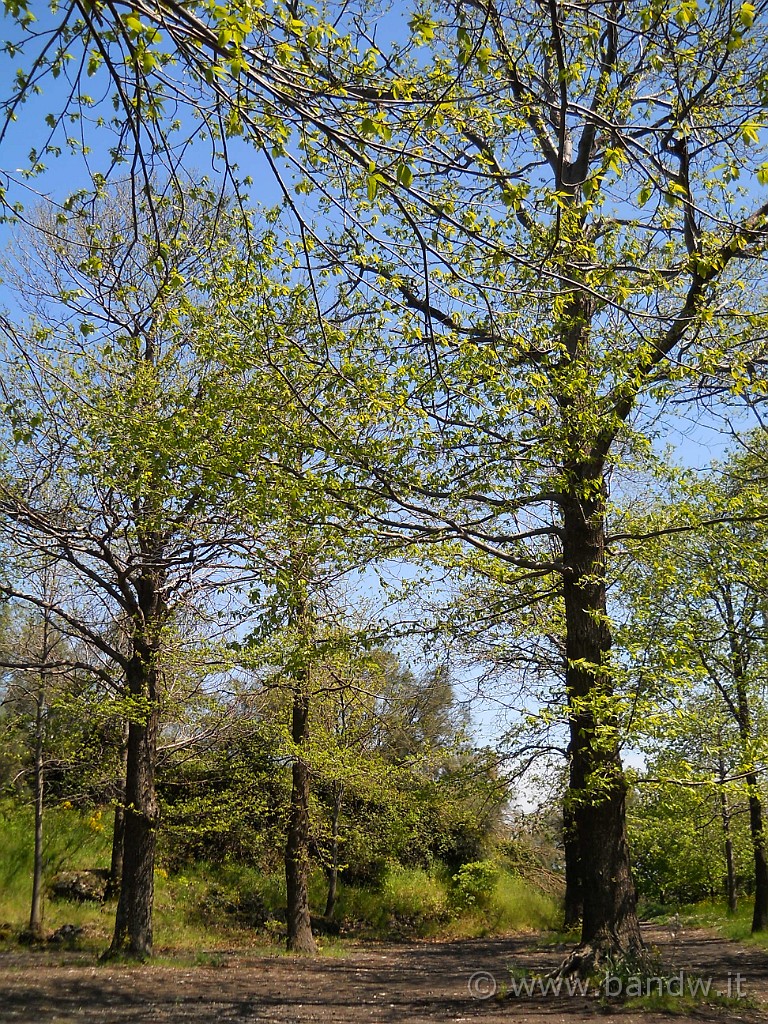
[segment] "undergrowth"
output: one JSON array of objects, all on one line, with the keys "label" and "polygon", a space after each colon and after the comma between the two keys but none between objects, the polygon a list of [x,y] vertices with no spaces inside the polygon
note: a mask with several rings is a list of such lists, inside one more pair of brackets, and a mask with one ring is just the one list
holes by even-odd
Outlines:
[{"label": "undergrowth", "polygon": [[[491,860],[470,863],[453,872],[438,862],[428,869],[389,864],[376,885],[352,886],[342,882],[331,922],[321,922],[327,934],[320,935],[320,946],[328,955],[338,951],[344,937],[388,939],[415,936],[475,937],[508,932],[555,928],[560,913],[556,901]],[[178,954],[215,961],[228,950],[253,948],[281,950],[284,938],[285,881],[282,872],[263,873],[255,866],[236,864],[213,865],[198,861],[171,875],[160,866],[156,872],[154,914],[155,950],[159,956]],[[32,810],[0,802],[0,941],[14,941],[28,921],[32,868]],[[84,812],[66,805],[46,810],[45,880],[64,869],[107,868],[110,860],[112,812]],[[111,939],[115,905],[45,899],[44,930],[49,934],[67,923],[83,929],[77,944],[86,951],[102,951]],[[313,914],[319,920],[325,907],[326,879],[320,867],[310,877],[310,901]]]}]

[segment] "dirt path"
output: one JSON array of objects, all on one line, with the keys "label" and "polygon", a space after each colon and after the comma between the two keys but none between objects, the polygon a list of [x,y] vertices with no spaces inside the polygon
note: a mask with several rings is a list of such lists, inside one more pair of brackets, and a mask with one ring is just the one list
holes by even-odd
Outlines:
[{"label": "dirt path", "polygon": [[[565,950],[537,948],[533,937],[353,947],[343,958],[306,959],[232,954],[218,967],[141,966],[135,967],[96,966],[81,954],[16,952],[0,953],[0,1023],[5,1024],[70,1024],[83,1021],[93,1024],[256,1024],[270,1022],[337,1024],[455,1022],[494,1024],[516,1020],[524,1024],[578,1024],[596,1017],[605,1024],[670,1021],[668,1014],[630,1012],[620,1007],[606,1008],[590,996],[493,999],[474,998],[468,989],[474,985],[477,995],[486,995],[494,984],[509,986],[510,970],[546,971],[558,963]],[[729,974],[734,994],[739,971],[745,996],[767,1004],[758,1010],[737,1003],[729,1007],[702,1004],[692,1015],[674,1017],[678,1023],[711,1021],[726,1024],[768,1021],[768,954],[728,942],[701,931],[680,935],[674,945],[663,931],[646,929],[646,937],[674,965],[714,979],[713,989],[726,990]]]}]

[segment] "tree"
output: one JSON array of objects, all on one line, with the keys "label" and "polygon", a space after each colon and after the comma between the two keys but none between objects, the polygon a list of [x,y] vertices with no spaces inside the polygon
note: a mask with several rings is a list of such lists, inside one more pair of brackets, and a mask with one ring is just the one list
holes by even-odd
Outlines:
[{"label": "tree", "polygon": [[475,683],[477,695],[498,710],[504,725],[498,744],[510,785],[524,785],[541,792],[543,776],[549,776],[544,788],[548,805],[553,799],[562,803],[561,840],[565,872],[564,928],[575,928],[582,920],[583,902],[581,859],[577,829],[566,783],[561,780],[562,767],[569,764],[568,736],[562,722],[567,721],[565,634],[564,611],[561,588],[549,579],[533,578],[510,587],[499,576],[498,559],[477,551],[465,559],[465,568],[447,606],[438,612],[438,619],[454,651],[460,651],[474,671],[483,670]]},{"label": "tree", "polygon": [[[738,281],[766,246],[766,204],[739,203],[730,183],[760,177],[763,76],[759,59],[765,39],[750,9],[590,4],[588,10],[554,2],[543,9],[481,1],[431,19],[437,52],[427,74],[435,106],[419,124],[409,110],[391,133],[395,149],[408,122],[409,183],[432,197],[439,179],[439,205],[367,190],[367,200],[390,228],[388,247],[339,233],[338,243],[352,249],[368,290],[347,300],[363,319],[371,306],[388,327],[384,344],[348,356],[359,369],[350,378],[358,424],[348,432],[348,457],[366,488],[388,494],[394,509],[379,525],[421,543],[456,539],[496,561],[498,583],[516,593],[533,581],[549,592],[558,588],[564,607],[571,805],[581,848],[584,894],[581,948],[564,969],[590,970],[596,956],[642,948],[625,826],[627,783],[621,766],[617,679],[607,587],[611,554],[610,479],[624,467],[646,461],[652,415],[668,397],[717,374],[758,373],[761,345],[734,331],[743,315],[762,315],[762,294],[746,299]],[[360,442],[359,415],[367,400],[372,407],[369,419],[377,443]]]},{"label": "tree", "polygon": [[25,607],[13,602],[6,604],[0,650],[0,667],[3,677],[0,723],[4,745],[13,756],[4,767],[4,781],[20,793],[30,790],[33,807],[32,899],[27,936],[35,942],[42,939],[46,834],[45,807],[75,796],[81,801],[89,799],[82,782],[84,775],[98,788],[92,750],[94,743],[94,723],[80,713],[87,702],[93,708],[98,699],[92,675],[77,649],[76,640],[56,622],[52,607],[62,594],[64,585],[57,565],[36,563],[14,566],[15,572],[23,571],[30,591],[39,599],[39,607]]},{"label": "tree", "polygon": [[[473,747],[467,732],[468,722],[465,710],[458,704],[447,668],[441,664],[417,676],[391,652],[375,648],[366,654],[342,648],[326,669],[330,679],[316,709],[317,787],[330,826],[324,833],[315,824],[316,844],[323,854],[329,883],[325,914],[330,917],[336,900],[342,848],[352,873],[375,872],[375,863],[393,859],[427,866],[434,858],[455,869],[484,855],[500,823],[500,815],[508,797],[507,779],[498,777],[491,752]],[[367,870],[359,853],[369,846]]]},{"label": "tree", "polygon": [[[50,699],[48,681],[49,663],[54,652],[55,639],[52,635],[51,616],[45,611],[42,617],[39,653],[37,659],[40,666],[37,673],[38,685],[34,694],[34,776],[35,824],[33,870],[33,884],[29,928],[29,932],[37,939],[41,938],[42,928],[43,845],[43,806],[45,783],[46,704]],[[48,594],[44,593],[44,599],[48,600]]]},{"label": "tree", "polygon": [[[284,861],[287,899],[287,950],[312,954],[316,948],[312,929],[309,896],[309,878],[312,841],[311,799],[313,775],[318,757],[327,770],[329,760],[336,803],[335,840],[338,844],[338,824],[343,790],[338,784],[344,773],[344,766],[336,762],[324,743],[316,744],[312,735],[314,721],[328,711],[329,695],[344,689],[338,683],[339,651],[348,652],[365,643],[365,634],[355,635],[343,627],[344,613],[334,599],[334,589],[349,570],[349,550],[334,544],[332,524],[327,521],[327,511],[320,500],[307,520],[308,508],[303,511],[304,522],[286,523],[273,552],[273,597],[257,631],[252,634],[248,646],[248,663],[271,667],[260,672],[260,685],[270,693],[275,712],[287,719],[285,745],[291,764],[291,789],[287,813]],[[334,886],[338,870],[338,848],[336,844],[327,904],[332,911]]]},{"label": "tree", "polygon": [[[4,541],[30,558],[46,558],[67,565],[75,593],[48,603],[31,592],[21,577],[3,584],[3,593],[46,611],[116,668],[100,671],[107,683],[119,672],[123,678],[122,709],[128,723],[123,869],[112,949],[143,957],[152,953],[153,873],[158,817],[155,781],[158,739],[172,694],[169,687],[183,649],[190,663],[202,638],[217,632],[225,593],[236,598],[236,580],[253,580],[257,537],[275,511],[284,512],[268,461],[279,442],[269,425],[275,386],[261,374],[255,348],[243,349],[231,318],[232,294],[249,295],[237,247],[239,213],[226,220],[229,235],[217,234],[226,213],[204,186],[192,186],[184,196],[172,190],[146,210],[147,230],[136,242],[133,218],[141,215],[124,196],[110,195],[94,210],[76,212],[64,224],[40,218],[40,234],[14,253],[14,268],[34,318],[26,328],[7,332],[3,357],[7,420],[2,439],[1,524]],[[163,246],[157,247],[154,221],[161,207],[165,218]],[[271,310],[276,317],[283,301],[277,293]]]},{"label": "tree", "polygon": [[659,783],[637,786],[629,805],[629,831],[633,852],[633,863],[641,895],[647,903],[668,908],[725,895],[735,901],[737,886],[749,871],[750,842],[746,825],[747,807],[740,799],[733,800],[729,813],[728,832],[724,834],[719,797],[728,789],[715,783],[701,786],[691,785],[691,767],[705,775],[708,767],[704,762],[677,760],[681,751],[673,751],[649,761],[648,770]]},{"label": "tree", "polygon": [[[651,531],[661,533],[640,548],[637,569],[627,579],[625,592],[631,602],[635,652],[642,647],[647,671],[677,707],[692,731],[698,722],[699,734],[695,747],[709,753],[709,766],[701,766],[717,784],[728,859],[729,793],[726,780],[739,779],[746,788],[754,866],[755,894],[752,930],[758,932],[768,928],[768,866],[763,801],[759,775],[765,756],[762,740],[765,705],[765,587],[764,583],[765,527],[759,510],[763,501],[739,480],[740,459],[735,459],[707,481],[679,486],[666,503],[650,514]],[[708,523],[697,530],[683,528],[665,537],[663,524],[680,520],[682,515]],[[732,866],[728,868],[730,899],[734,903]],[[663,632],[652,626],[663,621]]]}]

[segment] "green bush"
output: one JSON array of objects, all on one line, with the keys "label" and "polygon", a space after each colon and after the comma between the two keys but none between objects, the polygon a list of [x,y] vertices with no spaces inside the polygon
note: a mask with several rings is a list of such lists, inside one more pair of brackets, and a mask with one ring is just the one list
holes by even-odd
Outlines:
[{"label": "green bush", "polygon": [[512,932],[550,930],[557,928],[561,917],[560,906],[555,899],[536,888],[529,879],[511,874],[500,868],[483,906],[474,905],[455,913],[454,917],[442,931],[447,935],[455,937],[477,937]]},{"label": "green bush", "polygon": [[451,878],[451,889],[450,893],[451,905],[459,911],[465,910],[475,907],[479,908],[486,907],[490,904],[496,882],[499,876],[499,867],[493,862],[489,860],[482,860],[463,864]]}]

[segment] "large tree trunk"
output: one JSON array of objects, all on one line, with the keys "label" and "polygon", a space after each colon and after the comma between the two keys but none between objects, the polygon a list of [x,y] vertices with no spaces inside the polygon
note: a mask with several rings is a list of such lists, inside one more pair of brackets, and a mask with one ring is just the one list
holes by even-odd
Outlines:
[{"label": "large tree trunk", "polygon": [[759,794],[757,774],[750,773],[746,779],[749,793],[750,830],[754,854],[755,880],[755,895],[752,928],[753,933],[765,931],[768,927],[768,861],[766,857],[766,839],[761,798]]},{"label": "large tree trunk", "polygon": [[582,972],[591,970],[596,960],[607,954],[625,954],[643,948],[636,908],[636,891],[631,870],[625,823],[626,782],[621,764],[615,720],[610,707],[613,691],[610,661],[611,636],[606,612],[604,494],[588,499],[602,480],[601,467],[586,467],[582,474],[584,498],[568,497],[563,503],[564,600],[566,624],[566,682],[570,720],[571,787],[567,799],[573,810],[580,847],[583,900],[581,944],[568,969]]},{"label": "large tree trunk", "polygon": [[[766,854],[766,837],[757,774],[750,770],[745,779],[748,789],[750,820],[750,830],[753,849],[755,876],[755,894],[752,927],[752,933],[765,931],[768,927],[768,860]],[[752,714],[747,678],[747,660],[741,645],[730,593],[726,591],[725,600],[734,678],[736,685],[738,729],[745,758],[751,758],[750,749],[753,731]]]},{"label": "large tree trunk", "polygon": [[[298,750],[294,758],[292,769],[292,786],[285,856],[285,864],[287,895],[287,949],[294,952],[313,953],[317,950],[312,932],[308,891],[310,818],[309,813],[310,791],[310,771]],[[309,694],[305,685],[298,685],[294,688],[292,715],[292,740],[299,749],[308,737]]]},{"label": "large tree trunk", "polygon": [[130,696],[137,698],[137,705],[129,722],[127,759],[122,881],[116,915],[115,928],[110,953],[124,953],[141,958],[151,956],[153,943],[152,922],[156,837],[159,813],[155,787],[158,724],[156,662],[150,651],[135,654],[130,664],[126,680]]},{"label": "large tree trunk", "polygon": [[573,929],[581,922],[583,913],[583,895],[581,857],[579,840],[575,815],[570,807],[564,805],[563,814],[563,838],[565,870],[564,925],[566,929]]}]

